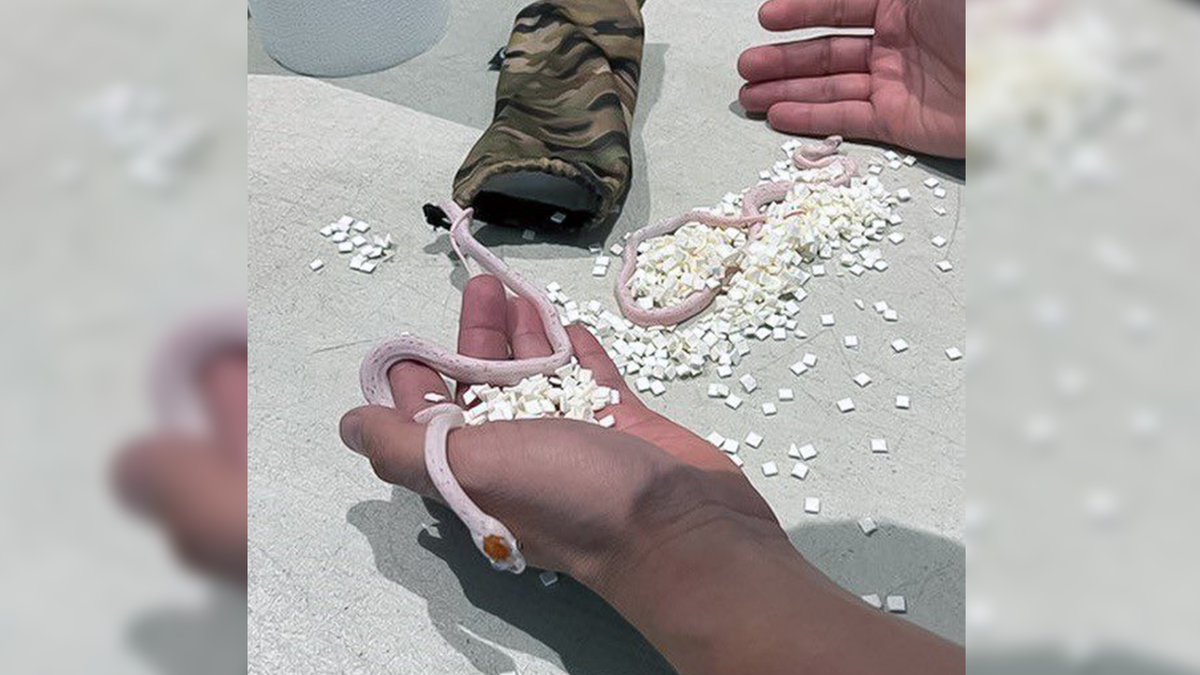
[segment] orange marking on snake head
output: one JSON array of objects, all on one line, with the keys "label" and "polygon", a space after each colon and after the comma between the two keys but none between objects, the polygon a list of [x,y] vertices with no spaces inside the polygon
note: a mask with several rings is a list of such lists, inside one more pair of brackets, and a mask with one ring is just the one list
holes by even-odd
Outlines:
[{"label": "orange marking on snake head", "polygon": [[483,546],[484,551],[489,558],[497,562],[502,561],[508,558],[510,554],[509,548],[500,536],[496,535],[489,535],[484,538]]}]

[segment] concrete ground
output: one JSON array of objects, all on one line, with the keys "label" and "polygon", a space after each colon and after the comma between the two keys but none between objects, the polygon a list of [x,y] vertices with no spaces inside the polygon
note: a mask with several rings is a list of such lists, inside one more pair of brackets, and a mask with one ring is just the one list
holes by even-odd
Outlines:
[{"label": "concrete ground", "polygon": [[[250,400],[248,655],[251,673],[327,673],[659,673],[671,670],[617,614],[570,579],[544,590],[535,577],[492,574],[452,516],[376,479],[363,459],[341,447],[335,427],[342,412],[360,404],[357,363],[373,343],[406,330],[453,345],[463,274],[449,257],[447,238],[422,224],[420,205],[448,196],[453,173],[490,118],[495,76],[485,64],[505,39],[519,2],[454,2],[448,33],[432,51],[386,72],[331,81],[295,76],[271,61],[250,34],[248,97]],[[739,371],[755,373],[762,386],[737,413],[704,396],[710,376],[675,384],[648,404],[703,435],[714,430],[738,439],[753,429],[767,438],[761,449],[743,448],[748,477],[770,503],[802,553],[853,593],[903,594],[908,600],[908,619],[956,641],[963,641],[966,361],[949,362],[946,347],[965,348],[966,240],[962,182],[923,162],[882,176],[888,188],[909,186],[915,198],[903,207],[905,243],[885,246],[888,272],[813,279],[800,318],[809,340],[757,343]],[[526,243],[508,230],[480,235],[506,261],[528,277],[559,282],[574,299],[600,299],[612,309],[612,278],[593,279],[587,243],[617,241],[621,234],[754,183],[758,171],[779,159],[782,136],[738,111],[735,57],[745,47],[772,39],[756,23],[753,5],[727,0],[702,5],[668,0],[646,5],[646,48],[633,145],[636,178],[623,215],[611,232],[593,233],[575,241]],[[370,276],[351,271],[316,229],[346,213],[365,220],[397,240],[399,255]],[[821,453],[804,483],[788,477],[790,442],[813,442]],[[757,409],[780,386],[796,387],[798,398],[769,419]],[[948,189],[945,218],[932,213],[933,197],[919,183],[933,172]],[[786,368],[807,351],[821,358],[816,369],[797,379]],[[901,321],[887,324],[869,306],[879,299],[898,309]],[[868,539],[854,523],[861,516],[874,516],[882,528]],[[765,479],[758,466],[769,459],[781,462],[782,475]],[[852,395],[859,410],[843,416],[833,402]],[[868,441],[886,436],[892,452],[872,455]],[[802,512],[806,496],[822,498],[819,516]],[[855,145],[849,151],[861,160],[879,155],[880,149]],[[887,345],[901,336],[913,347],[896,356]],[[946,257],[956,265],[952,273],[937,273],[932,264]],[[912,410],[895,410],[895,394],[911,395]],[[865,390],[850,382],[862,370],[875,379]],[[834,312],[837,326],[821,330],[817,316]],[[842,348],[844,334],[861,336],[858,350]],[[928,240],[939,233],[951,242],[940,252]],[[317,274],[307,268],[316,256],[329,265]]]}]

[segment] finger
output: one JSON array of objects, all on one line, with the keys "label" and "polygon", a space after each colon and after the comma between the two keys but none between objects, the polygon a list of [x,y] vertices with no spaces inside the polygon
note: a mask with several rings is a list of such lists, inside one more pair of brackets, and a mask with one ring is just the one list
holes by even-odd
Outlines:
[{"label": "finger", "polygon": [[876,140],[880,138],[873,107],[868,101],[843,101],[832,103],[801,103],[785,102],[777,103],[768,109],[767,119],[770,126],[782,132],[812,136],[842,135],[848,138]]},{"label": "finger", "polygon": [[187,439],[158,438],[141,443],[122,453],[114,466],[114,479],[117,489],[127,504],[140,513],[160,523],[169,534],[179,554],[187,563],[206,572],[244,583],[246,572],[246,475],[244,469],[232,467],[210,447]]},{"label": "finger", "polygon": [[[489,275],[477,275],[468,281],[463,292],[458,339],[458,352],[463,355],[486,360],[504,360],[509,358],[509,346],[507,334],[507,312],[506,292],[502,283],[496,277]],[[458,384],[456,393],[459,403],[468,386]]]},{"label": "finger", "polygon": [[845,100],[869,100],[871,91],[870,76],[864,73],[853,73],[821,77],[778,80],[744,85],[739,94],[739,101],[744,109],[749,112],[765,112],[775,103],[787,101],[813,103],[824,103]]},{"label": "finger", "polygon": [[[439,373],[428,366],[415,361],[401,361],[392,366],[387,373],[392,392],[396,410],[403,421],[411,421],[418,412],[441,401],[448,400],[450,393],[445,381]],[[427,398],[427,394],[436,395]]]},{"label": "finger", "polygon": [[363,406],[350,411],[343,416],[339,425],[340,436],[346,446],[370,460],[373,470],[384,481],[404,487],[424,497],[440,500],[440,496],[430,480],[425,466],[424,449],[426,427],[400,418],[380,406]]},{"label": "finger", "polygon": [[507,326],[508,341],[512,349],[514,359],[525,359],[550,356],[554,352],[546,335],[541,318],[532,302],[520,296],[508,299]]},{"label": "finger", "polygon": [[811,77],[845,73],[868,72],[871,43],[868,37],[835,36],[774,45],[764,45],[748,49],[741,54],[738,61],[738,72],[747,81],[756,82],[803,77]]},{"label": "finger", "polygon": [[224,455],[236,461],[245,462],[247,441],[247,362],[245,348],[221,352],[204,364],[199,375],[199,388],[220,448]]},{"label": "finger", "polygon": [[789,0],[771,0],[760,7],[758,14],[759,22],[765,29],[773,31],[782,31],[814,27],[873,27],[878,0],[807,0],[803,2],[796,2]]}]

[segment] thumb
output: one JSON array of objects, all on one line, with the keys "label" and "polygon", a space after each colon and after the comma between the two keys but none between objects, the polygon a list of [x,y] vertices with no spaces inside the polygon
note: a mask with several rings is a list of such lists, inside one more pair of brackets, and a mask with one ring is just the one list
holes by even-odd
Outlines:
[{"label": "thumb", "polygon": [[422,496],[440,501],[440,497],[432,483],[425,468],[424,450],[426,425],[403,421],[394,409],[384,406],[362,406],[347,412],[340,421],[339,430],[344,444],[369,460],[376,475],[384,481],[404,487]]}]

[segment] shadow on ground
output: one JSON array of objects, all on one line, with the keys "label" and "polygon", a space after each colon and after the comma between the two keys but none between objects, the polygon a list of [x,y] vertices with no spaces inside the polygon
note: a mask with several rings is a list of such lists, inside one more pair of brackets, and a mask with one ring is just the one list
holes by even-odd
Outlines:
[{"label": "shadow on ground", "polygon": [[228,589],[214,588],[208,603],[200,608],[163,607],[149,611],[135,619],[127,629],[128,640],[132,648],[157,672],[167,675],[227,675],[247,672],[246,635],[246,594]]},{"label": "shadow on ground", "polygon": [[[516,669],[506,650],[525,653],[558,665],[573,675],[619,674],[628,675],[668,674],[675,672],[623,618],[583,586],[564,576],[551,588],[543,588],[536,574],[508,575],[494,573],[473,547],[466,530],[450,511],[396,487],[390,501],[370,500],[351,507],[346,519],[366,536],[381,574],[427,601],[430,620],[446,641],[469,660],[480,674],[492,675]],[[963,547],[943,538],[885,523],[868,541],[852,521],[800,527],[789,535],[803,553],[840,583],[856,593],[905,593],[911,606],[910,619],[961,643],[962,639],[964,576]],[[458,584],[447,582],[446,566]]]},{"label": "shadow on ground", "polygon": [[1083,658],[1070,656],[1060,648],[1046,647],[1040,649],[970,652],[967,659],[967,671],[973,675],[1196,675],[1196,671],[1165,664],[1149,657],[1118,650],[1103,650]]}]

